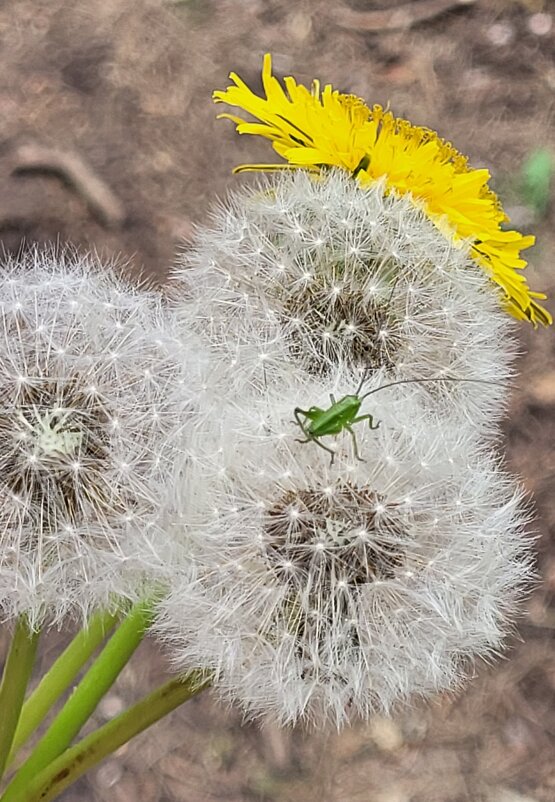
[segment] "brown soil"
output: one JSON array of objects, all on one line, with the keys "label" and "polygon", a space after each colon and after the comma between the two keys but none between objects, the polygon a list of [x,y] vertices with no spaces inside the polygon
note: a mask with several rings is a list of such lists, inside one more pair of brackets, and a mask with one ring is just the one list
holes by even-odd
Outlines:
[{"label": "brown soil", "polygon": [[[16,252],[24,242],[65,241],[129,259],[129,269],[162,280],[181,239],[206,218],[209,203],[242,180],[230,174],[235,163],[268,159],[266,143],[237,138],[230,123],[216,121],[211,89],[225,87],[230,68],[257,87],[263,52],[272,51],[276,71],[309,83],[314,75],[374,102],[389,103],[396,113],[437,129],[471,157],[473,164],[490,166],[515,222],[534,231],[539,243],[530,256],[529,283],[555,296],[553,271],[555,203],[543,220],[529,221],[514,188],[519,164],[535,146],[555,147],[553,116],[555,81],[555,3],[551,0],[484,0],[463,4],[418,22],[425,9],[449,5],[431,0],[344,0],[345,5],[318,0],[6,0],[0,7],[2,74],[0,81],[0,238],[5,248]],[[543,582],[531,599],[507,658],[493,666],[477,665],[477,676],[464,693],[405,711],[391,721],[378,719],[342,733],[310,734],[245,724],[206,695],[124,749],[62,796],[68,802],[193,802],[255,800],[282,802],[549,802],[555,801],[555,377],[553,330],[536,332],[522,324],[521,379],[506,426],[510,465],[522,475],[537,504],[538,560]],[[99,722],[141,693],[160,675],[163,662],[152,644],[148,644],[100,708]],[[389,13],[365,23],[347,27],[354,11],[390,11],[398,5],[408,9],[405,29],[391,31]],[[50,659],[53,643],[46,644],[43,659]]]}]

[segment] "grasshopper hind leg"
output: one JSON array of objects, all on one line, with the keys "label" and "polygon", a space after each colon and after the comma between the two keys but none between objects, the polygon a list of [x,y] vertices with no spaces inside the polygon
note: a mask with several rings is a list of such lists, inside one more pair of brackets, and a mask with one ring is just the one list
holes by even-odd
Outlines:
[{"label": "grasshopper hind leg", "polygon": [[365,461],[360,455],[358,450],[358,446],[355,433],[351,426],[345,426],[345,427],[351,436],[353,444],[353,449],[355,457],[358,461],[365,462]]},{"label": "grasshopper hind leg", "polygon": [[314,437],[310,437],[309,440],[311,440],[322,449],[329,453],[331,456],[330,465],[333,465],[336,454],[335,450],[325,445],[321,442],[319,438]]}]

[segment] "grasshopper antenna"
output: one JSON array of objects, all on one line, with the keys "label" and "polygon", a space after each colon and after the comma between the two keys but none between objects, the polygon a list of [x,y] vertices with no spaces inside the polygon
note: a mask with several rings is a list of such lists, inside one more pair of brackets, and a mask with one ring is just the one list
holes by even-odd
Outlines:
[{"label": "grasshopper antenna", "polygon": [[500,382],[491,380],[469,379],[450,377],[433,377],[431,378],[419,378],[399,380],[387,383],[369,391],[359,398],[361,401],[369,396],[382,390],[393,386],[410,383],[441,382],[463,382],[478,383],[494,385],[503,385],[503,382]]},{"label": "grasshopper antenna", "polygon": [[364,370],[359,384],[356,390],[355,395],[360,397],[360,393],[366,381],[368,376],[373,369],[374,371],[374,367],[370,365],[367,365]]}]

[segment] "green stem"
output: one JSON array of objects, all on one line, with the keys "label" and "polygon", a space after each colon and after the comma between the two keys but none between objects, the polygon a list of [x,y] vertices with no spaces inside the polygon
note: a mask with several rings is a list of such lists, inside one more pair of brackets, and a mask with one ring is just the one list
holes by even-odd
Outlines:
[{"label": "green stem", "polygon": [[57,658],[23,706],[6,766],[11,764],[17,752],[41,723],[59,698],[67,689],[96,649],[115,625],[119,615],[102,612],[93,616],[85,627],[77,635],[61,655]]},{"label": "green stem", "polygon": [[133,608],[99,655],[67,701],[43,737],[38,743],[29,757],[18,770],[2,797],[2,802],[20,802],[22,793],[28,786],[32,778],[64,752],[94,711],[99,702],[112,685],[140,643],[151,620],[151,605],[142,602]]},{"label": "green stem", "polygon": [[30,630],[26,616],[21,615],[17,622],[4,668],[0,690],[0,780],[4,772],[23,703],[26,689],[33,668],[39,637],[39,633]]},{"label": "green stem", "polygon": [[33,778],[23,790],[17,802],[48,802],[54,799],[86,772],[135,736],[146,729],[211,684],[211,680],[204,672],[196,671],[181,679],[173,679],[161,686],[136,704],[95,731],[67,750],[39,774]]}]

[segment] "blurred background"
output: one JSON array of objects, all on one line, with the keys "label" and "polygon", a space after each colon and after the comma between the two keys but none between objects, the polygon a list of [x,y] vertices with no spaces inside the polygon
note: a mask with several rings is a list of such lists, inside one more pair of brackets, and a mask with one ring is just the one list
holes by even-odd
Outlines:
[{"label": "blurred background", "polygon": [[[532,288],[549,292],[548,308],[555,313],[555,208],[551,178],[555,164],[555,0],[122,0],[4,0],[0,4],[0,242],[9,251],[51,240],[97,249],[105,257],[120,255],[130,271],[162,283],[176,250],[206,218],[210,204],[249,177],[232,177],[231,168],[241,161],[272,161],[267,143],[234,135],[232,123],[217,120],[210,92],[228,85],[227,73],[233,69],[258,90],[263,53],[272,51],[277,76],[292,74],[304,84],[317,77],[336,88],[391,107],[395,114],[436,129],[470,157],[473,166],[489,168],[514,226],[538,236],[527,273]],[[467,690],[401,711],[393,720],[377,719],[339,734],[278,729],[265,724],[244,724],[238,711],[226,710],[207,693],[125,748],[63,795],[64,802],[243,802],[555,802],[555,331],[536,331],[521,323],[520,376],[505,429],[509,463],[534,496],[537,510],[538,565],[543,581],[528,602],[505,658],[493,666],[480,664]],[[146,643],[97,712],[95,724],[102,723],[161,680],[168,666],[155,644]],[[40,660],[45,667],[66,637],[55,632],[43,640]]]}]

